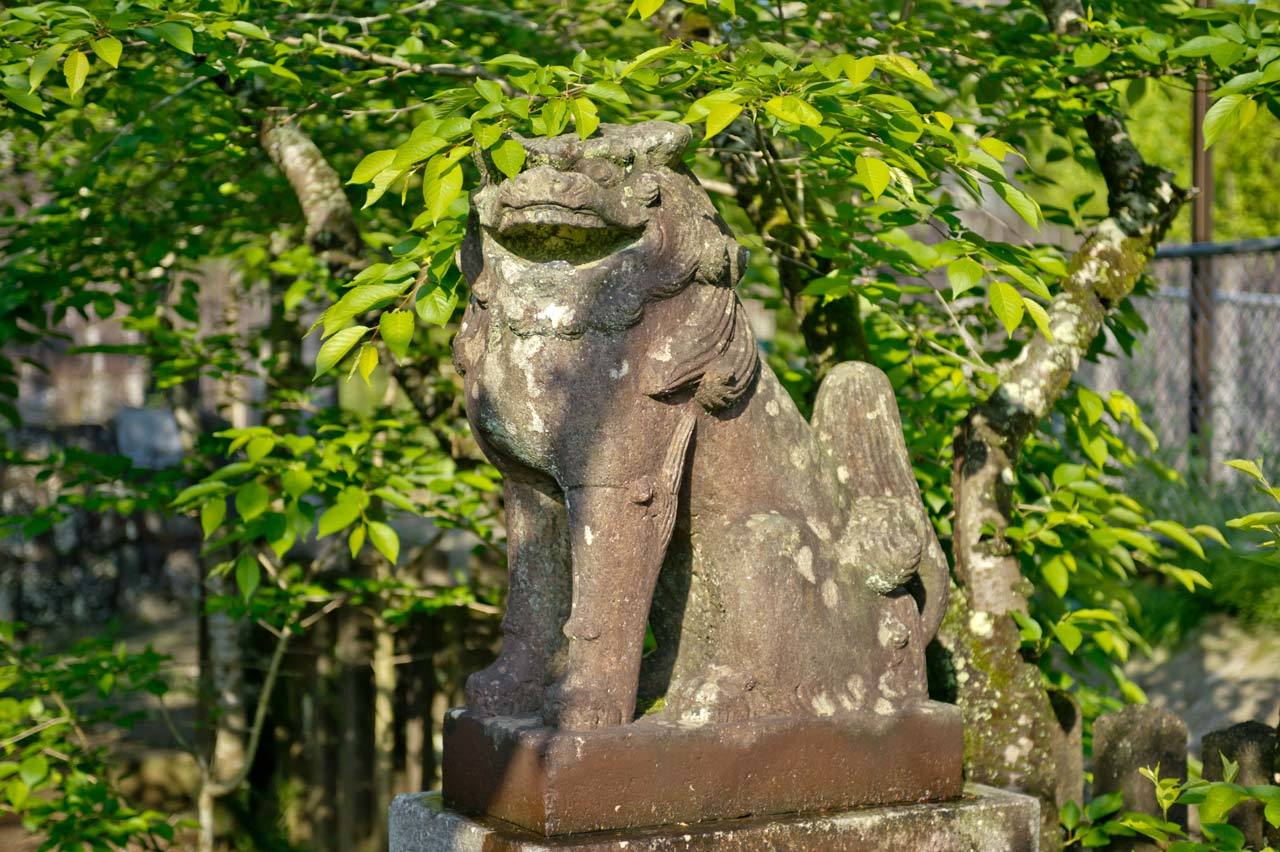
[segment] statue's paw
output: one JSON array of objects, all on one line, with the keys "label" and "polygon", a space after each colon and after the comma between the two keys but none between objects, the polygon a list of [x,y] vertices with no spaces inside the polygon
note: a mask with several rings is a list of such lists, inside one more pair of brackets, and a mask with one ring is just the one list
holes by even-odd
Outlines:
[{"label": "statue's paw", "polygon": [[762,703],[762,697],[755,691],[756,681],[747,674],[734,671],[725,666],[711,666],[706,676],[684,684],[678,692],[668,697],[668,714],[684,721],[700,723],[727,723],[743,721],[760,714],[757,705]]},{"label": "statue's paw", "polygon": [[599,683],[591,683],[570,674],[559,679],[547,690],[543,707],[543,717],[546,724],[569,730],[587,730],[620,725],[630,722],[634,712],[634,699],[622,700],[612,694]]},{"label": "statue's paw", "polygon": [[465,686],[466,703],[468,710],[483,716],[518,715],[537,712],[542,704],[542,684],[541,677],[501,658],[490,666],[474,673],[467,678]]}]

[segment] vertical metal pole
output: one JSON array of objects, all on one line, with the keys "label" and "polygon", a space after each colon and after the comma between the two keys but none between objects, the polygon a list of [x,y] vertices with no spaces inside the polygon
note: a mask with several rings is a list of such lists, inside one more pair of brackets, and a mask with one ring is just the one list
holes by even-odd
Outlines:
[{"label": "vertical metal pole", "polygon": [[[1189,432],[1193,453],[1204,461],[1206,482],[1211,479],[1212,459],[1211,433],[1213,421],[1212,410],[1212,386],[1214,335],[1214,284],[1211,258],[1196,256],[1191,259],[1191,275],[1189,299],[1189,359],[1190,363]],[[1213,216],[1214,186],[1211,151],[1204,149],[1203,123],[1208,107],[1209,80],[1202,75],[1197,81],[1192,110],[1192,129],[1193,185],[1197,191],[1192,204],[1192,239],[1196,244],[1213,241]],[[1211,0],[1198,0],[1197,6],[1208,7]]]}]

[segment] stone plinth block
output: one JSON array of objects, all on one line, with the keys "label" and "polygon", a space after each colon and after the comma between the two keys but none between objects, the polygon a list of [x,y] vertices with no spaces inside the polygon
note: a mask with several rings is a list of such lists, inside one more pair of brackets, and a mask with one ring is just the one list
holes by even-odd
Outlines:
[{"label": "stone plinth block", "polygon": [[857,806],[944,800],[958,796],[962,788],[962,721],[957,706],[924,701],[884,714],[868,712],[815,716],[773,716],[738,722],[694,726],[647,717],[630,724],[589,731],[569,731],[546,727],[535,717],[482,717],[456,710],[447,717],[444,734],[443,793],[446,805],[462,813],[493,817],[543,835],[550,835],[839,809]]},{"label": "stone plinth block", "polygon": [[390,808],[390,852],[540,852],[552,850],[654,852],[772,852],[783,849],[795,852],[1034,852],[1038,849],[1039,803],[1035,798],[976,785],[967,785],[960,799],[937,803],[894,805],[815,815],[744,819],[685,826],[591,833],[547,838],[492,820],[478,820],[444,808],[439,793],[408,794],[398,797]]}]

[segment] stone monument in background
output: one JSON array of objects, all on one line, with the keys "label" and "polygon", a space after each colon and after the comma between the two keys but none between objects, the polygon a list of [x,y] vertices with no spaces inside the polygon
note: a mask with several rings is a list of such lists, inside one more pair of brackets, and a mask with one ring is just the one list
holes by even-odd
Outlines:
[{"label": "stone monument in background", "polygon": [[762,358],[735,291],[746,257],[683,161],[690,131],[680,124],[603,125],[597,136],[521,140],[528,154],[524,171],[507,180],[485,161],[460,259],[472,296],[454,346],[473,432],[490,461],[504,473],[510,585],[500,657],[467,682],[467,708],[451,712],[444,731],[443,796],[403,795],[392,808],[392,851],[548,848],[1033,849],[1038,825],[1035,800],[962,785],[962,724],[958,708],[928,700],[923,653],[945,611],[949,572],[912,475],[892,388],[877,368],[852,362],[832,370],[807,421]]}]

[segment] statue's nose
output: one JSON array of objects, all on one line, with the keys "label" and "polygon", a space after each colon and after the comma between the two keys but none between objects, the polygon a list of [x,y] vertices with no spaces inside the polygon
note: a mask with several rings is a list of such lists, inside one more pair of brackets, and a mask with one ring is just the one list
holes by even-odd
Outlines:
[{"label": "statue's nose", "polygon": [[580,203],[590,196],[592,185],[590,178],[575,172],[560,171],[551,166],[539,166],[518,175],[511,183],[510,198],[532,198],[569,203]]}]

